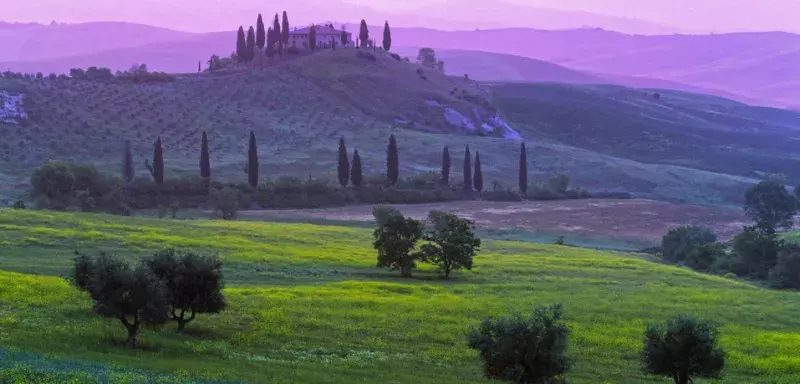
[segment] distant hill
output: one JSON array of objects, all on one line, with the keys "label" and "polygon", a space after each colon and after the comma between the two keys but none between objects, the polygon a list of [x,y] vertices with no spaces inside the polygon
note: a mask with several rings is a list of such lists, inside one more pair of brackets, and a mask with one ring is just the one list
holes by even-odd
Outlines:
[{"label": "distant hill", "polygon": [[[241,181],[248,131],[253,130],[258,138],[264,175],[294,174],[330,178],[335,167],[337,138],[344,136],[350,150],[359,149],[367,173],[380,174],[384,172],[386,139],[393,133],[398,139],[403,174],[438,170],[442,146],[450,146],[454,159],[454,177],[458,177],[461,149],[467,144],[480,151],[486,179],[515,185],[519,140],[502,133],[502,121],[522,136],[528,145],[532,180],[541,180],[556,173],[567,173],[575,183],[592,190],[629,191],[640,197],[714,205],[738,205],[743,191],[765,172],[784,172],[790,180],[799,180],[797,154],[790,144],[798,134],[793,127],[799,115],[790,111],[749,107],[743,104],[707,96],[663,91],[661,101],[654,100],[653,92],[617,87],[548,84],[478,84],[423,68],[424,79],[417,71],[420,67],[375,51],[376,61],[360,57],[355,49],[340,49],[233,71],[182,75],[175,82],[160,84],[105,83],[64,79],[0,79],[0,89],[19,99],[29,118],[1,126],[6,135],[0,147],[0,180],[5,187],[23,184],[33,168],[50,158],[94,163],[111,172],[117,172],[122,141],[132,140],[140,176],[145,177],[141,163],[151,155],[154,136],[162,136],[169,175],[196,173],[200,134],[208,131],[215,178]],[[486,133],[484,124],[492,123],[499,131]],[[465,128],[466,120],[476,128]],[[717,139],[716,147],[705,147]]]}]

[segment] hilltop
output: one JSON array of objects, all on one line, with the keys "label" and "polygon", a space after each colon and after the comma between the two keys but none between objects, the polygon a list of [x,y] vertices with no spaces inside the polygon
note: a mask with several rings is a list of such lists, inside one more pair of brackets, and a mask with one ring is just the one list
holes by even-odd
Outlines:
[{"label": "hilltop", "polygon": [[[83,81],[61,78],[0,78],[0,90],[20,99],[28,120],[1,126],[5,132],[0,169],[5,186],[16,186],[16,191],[6,189],[5,196],[21,193],[32,170],[50,158],[92,163],[116,174],[123,142],[131,139],[140,177],[147,177],[142,164],[152,154],[152,143],[159,134],[164,142],[167,168],[171,175],[196,174],[200,133],[208,131],[215,178],[242,181],[247,133],[252,129],[258,137],[264,176],[287,174],[330,178],[336,162],[336,139],[344,136],[350,150],[360,149],[366,173],[384,173],[386,139],[392,132],[398,139],[403,174],[438,170],[443,146],[453,148],[454,177],[459,177],[461,150],[466,144],[481,152],[487,181],[496,180],[516,186],[518,132],[528,145],[532,179],[542,179],[561,172],[570,176],[574,183],[593,190],[627,191],[639,197],[702,204],[738,205],[744,189],[764,172],[784,172],[790,178],[796,177],[791,140],[796,112],[757,108],[708,96],[662,91],[662,101],[653,100],[653,91],[556,84],[486,84],[453,77],[374,51],[375,62],[348,48],[274,62],[258,67],[213,73],[179,75],[174,82],[153,84]],[[626,140],[645,134],[642,145],[629,148],[606,142],[615,136]],[[751,137],[763,138],[758,149],[775,150],[769,154],[749,151],[741,141]],[[718,152],[702,150],[695,137],[722,141]],[[725,146],[735,142],[742,147],[712,162]],[[683,133],[666,141],[657,138],[675,129]],[[675,158],[676,148],[696,148]]]}]

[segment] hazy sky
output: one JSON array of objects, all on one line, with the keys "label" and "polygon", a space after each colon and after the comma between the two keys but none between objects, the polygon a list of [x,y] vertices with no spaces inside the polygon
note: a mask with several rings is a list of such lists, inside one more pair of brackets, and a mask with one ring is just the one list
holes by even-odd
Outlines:
[{"label": "hazy sky", "polygon": [[[581,11],[614,16],[640,19],[670,26],[686,31],[716,31],[786,30],[800,32],[800,0],[505,0],[513,4],[573,11]],[[129,21],[176,27],[193,30],[219,30],[224,25],[237,25],[236,20],[242,17],[280,3],[259,0],[10,0],[0,0],[0,21],[37,21],[46,22],[52,20],[75,22],[104,20]],[[378,11],[393,12],[408,10],[418,7],[436,5],[438,9],[447,9],[443,14],[458,15],[467,3],[495,4],[498,0],[289,0],[285,6],[294,10],[294,18],[306,22],[333,17],[337,20],[346,21],[358,20],[360,11],[356,8],[341,5],[340,1],[361,6],[368,6]]]}]

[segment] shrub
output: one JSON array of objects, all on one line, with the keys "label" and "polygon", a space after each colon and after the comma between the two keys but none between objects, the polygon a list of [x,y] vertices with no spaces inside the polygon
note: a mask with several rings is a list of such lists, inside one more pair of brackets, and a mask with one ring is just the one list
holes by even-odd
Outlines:
[{"label": "shrub", "polygon": [[796,245],[791,245],[783,248],[778,254],[776,264],[769,272],[769,283],[771,287],[779,289],[791,289],[796,290],[800,289],[800,246]]},{"label": "shrub", "polygon": [[35,170],[30,179],[32,186],[32,196],[38,203],[41,207],[60,210],[67,209],[74,201],[75,177],[69,164],[64,162],[50,161],[41,167]]},{"label": "shrub", "polygon": [[159,252],[150,257],[143,260],[143,264],[159,279],[165,284],[170,310],[170,318],[178,323],[177,331],[182,331],[188,323],[192,321],[198,313],[218,313],[225,309],[226,305],[225,297],[222,293],[223,285],[222,279],[221,262],[215,257],[202,256],[192,253],[178,254],[172,249],[167,249]]},{"label": "shrub", "polygon": [[694,252],[696,248],[703,245],[712,244],[717,241],[717,236],[709,228],[698,226],[684,226],[676,228],[670,229],[667,234],[663,237],[661,243],[664,261],[672,263],[681,263],[685,261],[690,253]]},{"label": "shrub", "polygon": [[393,207],[382,205],[378,205],[373,207],[372,213],[378,228],[385,226],[388,222],[390,218],[399,216],[399,218],[403,216],[401,212],[397,209]]},{"label": "shrub", "polygon": [[390,56],[396,60],[398,61],[402,61],[402,59],[399,55],[395,53],[391,53]]},{"label": "shrub", "polygon": [[477,350],[483,363],[485,375],[490,379],[503,380],[518,383],[537,383],[546,384],[563,382],[563,375],[569,370],[570,362],[566,356],[567,342],[570,330],[562,321],[563,308],[559,303],[547,307],[536,308],[530,317],[524,318],[518,314],[498,319],[486,319],[478,326],[470,329],[467,339],[470,348]]},{"label": "shrub", "polygon": [[729,267],[731,271],[740,276],[762,279],[768,278],[769,270],[776,265],[778,254],[785,246],[785,242],[779,238],[773,233],[764,233],[761,229],[754,227],[745,227],[745,230],[733,238],[732,243],[733,253],[735,257],[730,263]]},{"label": "shrub", "polygon": [[473,222],[450,213],[435,211],[430,211],[428,219],[431,227],[425,232],[423,237],[428,243],[422,245],[418,258],[422,261],[436,265],[447,279],[451,272],[462,269],[472,270],[473,259],[481,245],[481,240],[475,237]]},{"label": "shrub", "polygon": [[235,220],[237,217],[241,202],[240,193],[235,189],[230,187],[226,187],[220,190],[215,190],[211,193],[210,200],[210,204],[216,216],[224,220]]},{"label": "shrub", "polygon": [[507,202],[516,202],[523,201],[523,197],[516,191],[510,188],[504,190],[502,189],[497,189],[484,192],[482,196],[484,200],[490,201]]},{"label": "shrub", "polygon": [[12,206],[12,209],[26,209],[26,207],[25,202],[21,199],[19,199],[15,201]]},{"label": "shrub", "polygon": [[385,267],[391,270],[401,270],[401,277],[411,277],[412,270],[415,266],[415,255],[411,253],[416,246],[417,241],[422,237],[422,223],[416,220],[410,218],[406,218],[401,215],[390,217],[384,226],[376,229],[373,233],[373,246],[378,252],[378,258],[377,267]]},{"label": "shrub", "polygon": [[644,372],[650,374],[671,377],[675,384],[687,384],[692,382],[691,377],[697,377],[718,378],[724,366],[725,354],[717,345],[718,333],[716,326],[706,321],[694,319],[692,316],[680,315],[662,324],[650,325],[644,333],[644,345],[641,355]]},{"label": "shrub", "polygon": [[712,270],[717,261],[725,256],[725,251],[723,245],[716,243],[711,244],[703,244],[698,246],[693,249],[686,255],[685,262],[687,266],[697,271],[708,272]]}]

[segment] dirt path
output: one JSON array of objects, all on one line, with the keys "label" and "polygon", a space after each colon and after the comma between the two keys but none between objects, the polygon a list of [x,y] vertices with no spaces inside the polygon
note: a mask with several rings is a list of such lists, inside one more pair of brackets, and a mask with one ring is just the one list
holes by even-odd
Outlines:
[{"label": "dirt path", "polygon": [[[602,238],[647,243],[657,243],[669,228],[689,224],[698,224],[710,227],[718,234],[721,240],[727,240],[739,232],[747,220],[740,210],[681,205],[647,200],[610,200],[593,199],[541,202],[516,202],[512,203],[475,201],[453,202],[437,204],[407,205],[394,206],[410,217],[424,218],[431,209],[448,211],[474,220],[479,229],[510,229],[557,235],[590,238]],[[250,218],[301,220],[372,221],[372,206],[349,206],[339,208],[240,212],[242,216]]]}]

